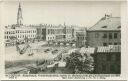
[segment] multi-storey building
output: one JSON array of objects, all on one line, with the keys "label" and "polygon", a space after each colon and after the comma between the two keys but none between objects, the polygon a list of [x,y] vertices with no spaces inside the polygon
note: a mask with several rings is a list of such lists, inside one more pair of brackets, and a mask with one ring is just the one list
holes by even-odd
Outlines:
[{"label": "multi-storey building", "polygon": [[78,31],[77,29],[76,34],[76,47],[86,47],[87,40],[87,36],[85,35],[87,35],[86,30],[87,32],[86,28],[82,28],[82,29]]},{"label": "multi-storey building", "polygon": [[[36,38],[37,31],[36,28],[24,27],[17,27],[14,29],[10,28],[6,28],[5,31],[5,42],[6,46],[9,45],[14,45],[15,43],[15,41],[19,41],[24,42],[25,40],[25,38],[27,38],[31,40],[31,41]],[[15,39],[16,40],[13,39],[14,37]]]},{"label": "multi-storey building", "polygon": [[36,26],[37,32],[37,38],[35,38],[39,41],[41,41],[45,40],[46,36],[45,38],[46,35],[44,34],[46,33],[45,28],[46,24],[40,24],[37,28]]},{"label": "multi-storey building", "polygon": [[17,24],[9,25],[10,26],[5,26],[5,44],[6,46],[11,45],[15,45],[16,41],[24,42],[25,40],[25,38],[27,38],[31,40],[31,41],[36,38],[37,31],[36,28],[29,26],[23,25],[23,21],[22,12],[21,5],[19,2],[19,6],[17,16]]},{"label": "multi-storey building", "polygon": [[37,34],[36,28],[29,28],[31,27],[27,28],[29,27],[25,28],[27,27],[23,27],[21,28],[16,28],[15,31],[16,36],[15,37],[19,39],[20,40],[21,40],[27,37],[28,39],[32,39],[36,38],[36,32]]},{"label": "multi-storey building", "polygon": [[5,30],[4,35],[5,43],[6,47],[8,45],[14,45],[14,43],[15,45],[14,40],[10,40],[14,37],[15,37],[15,30],[13,29],[8,29],[10,28],[6,29]]},{"label": "multi-storey building", "polygon": [[46,28],[46,40],[49,41],[55,41],[53,40],[58,41],[56,40],[60,41],[64,39],[64,35],[63,26],[62,25],[56,26],[51,26],[53,25],[49,26]]},{"label": "multi-storey building", "polygon": [[[60,41],[58,42],[62,41],[60,42],[64,41],[65,42],[74,40],[75,35],[74,34],[74,30],[73,26],[69,26],[65,25],[65,22],[64,25],[60,25],[62,24],[58,25],[47,24],[31,25],[27,25],[27,26],[23,24],[22,9],[21,4],[19,1],[19,6],[17,16],[17,24],[12,25],[4,27],[6,28],[5,31],[5,41],[7,41],[11,40],[10,37],[12,38],[13,37],[17,38],[20,41],[24,41],[25,38],[31,39],[35,39],[39,41],[58,41],[56,42]],[[13,34],[12,32],[13,30]]]},{"label": "multi-storey building", "polygon": [[85,48],[87,47],[82,47],[79,52],[82,54],[89,54],[93,57],[94,63],[93,62],[94,68],[93,73],[96,74],[120,74],[121,72],[121,45],[111,45],[107,46],[103,46],[93,47]]},{"label": "multi-storey building", "polygon": [[54,25],[48,24],[50,25],[46,24],[43,24],[39,27],[37,27],[37,35],[38,39],[46,41],[71,41],[73,37],[73,27],[64,25],[59,24],[61,25]]},{"label": "multi-storey building", "polygon": [[97,74],[120,74],[121,72],[121,46],[119,45],[110,45],[108,46],[100,46],[96,48],[96,51],[94,55],[93,53],[94,59],[94,73]]},{"label": "multi-storey building", "polygon": [[109,15],[105,15],[105,17],[101,18],[100,21],[99,21],[93,26],[87,30],[87,38],[88,46],[94,47],[101,46],[116,45],[120,45],[121,43],[121,26],[120,17],[113,17]]}]

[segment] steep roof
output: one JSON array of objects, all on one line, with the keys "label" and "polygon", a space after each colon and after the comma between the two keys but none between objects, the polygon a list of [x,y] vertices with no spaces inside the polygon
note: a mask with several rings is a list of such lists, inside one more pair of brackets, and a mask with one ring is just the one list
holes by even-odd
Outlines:
[{"label": "steep roof", "polygon": [[88,31],[115,31],[116,30],[117,31],[121,29],[121,21],[120,17],[110,17],[108,18],[104,17],[100,19],[95,25],[88,29]]}]

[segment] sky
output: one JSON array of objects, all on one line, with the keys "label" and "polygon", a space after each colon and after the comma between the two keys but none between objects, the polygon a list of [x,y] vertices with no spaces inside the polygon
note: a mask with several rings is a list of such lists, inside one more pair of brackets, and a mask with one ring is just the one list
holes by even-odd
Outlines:
[{"label": "sky", "polygon": [[[26,24],[39,24],[43,23],[50,24],[63,24],[64,22],[68,25],[76,25],[80,26],[91,27],[92,26],[102,18],[106,14],[112,14],[113,17],[120,17],[120,2],[111,2],[113,1],[107,2],[101,2],[97,1],[97,2],[77,1],[76,2],[70,1],[30,1],[21,1],[22,12],[23,18],[23,23]],[[16,24],[17,15],[18,9],[18,1],[8,1],[4,2],[4,24],[7,25]]]}]

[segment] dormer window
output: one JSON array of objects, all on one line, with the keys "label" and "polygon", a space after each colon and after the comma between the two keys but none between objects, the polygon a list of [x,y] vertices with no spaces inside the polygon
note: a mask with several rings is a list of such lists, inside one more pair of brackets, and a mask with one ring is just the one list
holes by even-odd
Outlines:
[{"label": "dormer window", "polygon": [[107,28],[107,26],[103,26],[102,28]]},{"label": "dormer window", "polygon": [[119,26],[116,28],[121,28],[121,26]]}]

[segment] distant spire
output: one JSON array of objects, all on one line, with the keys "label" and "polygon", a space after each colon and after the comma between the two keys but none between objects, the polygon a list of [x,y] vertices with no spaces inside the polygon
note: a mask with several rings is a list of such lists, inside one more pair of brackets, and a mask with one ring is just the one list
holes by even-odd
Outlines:
[{"label": "distant spire", "polygon": [[21,8],[21,0],[18,0],[19,4],[19,8]]},{"label": "distant spire", "polygon": [[65,22],[64,21],[64,26],[66,26]]},{"label": "distant spire", "polygon": [[21,8],[21,2],[19,0],[19,8]]},{"label": "distant spire", "polygon": [[22,14],[21,1],[19,0],[19,4],[17,16],[17,25],[19,26],[23,25],[23,19]]}]

